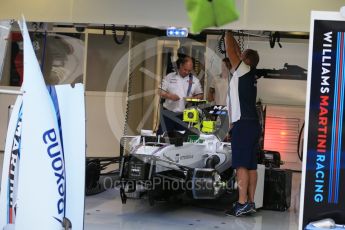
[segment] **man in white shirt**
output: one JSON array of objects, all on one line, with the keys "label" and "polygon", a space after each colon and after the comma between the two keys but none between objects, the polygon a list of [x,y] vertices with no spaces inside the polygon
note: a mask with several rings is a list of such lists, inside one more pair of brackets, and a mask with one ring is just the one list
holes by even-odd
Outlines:
[{"label": "man in white shirt", "polygon": [[209,102],[213,102],[213,100],[216,105],[227,105],[226,101],[227,99],[227,94],[229,83],[229,78],[231,66],[230,62],[228,58],[224,58],[222,61],[221,69],[222,68],[220,75],[219,73],[219,78],[218,76],[214,77],[211,78],[209,90],[207,99]]},{"label": "man in white shirt", "polygon": [[169,74],[163,79],[162,84],[160,88],[160,96],[166,100],[163,104],[163,109],[161,114],[160,125],[157,134],[161,134],[167,132],[179,130],[185,130],[184,124],[182,120],[183,110],[185,109],[186,103],[185,99],[188,98],[203,99],[203,93],[200,82],[195,76],[191,73],[193,69],[193,62],[190,56],[181,55],[177,61],[177,65],[178,71]]}]

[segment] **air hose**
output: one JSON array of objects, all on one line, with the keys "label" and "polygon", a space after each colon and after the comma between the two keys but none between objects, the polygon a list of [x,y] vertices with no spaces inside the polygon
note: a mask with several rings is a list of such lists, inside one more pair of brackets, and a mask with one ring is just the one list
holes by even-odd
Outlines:
[{"label": "air hose", "polygon": [[124,43],[122,42],[124,42],[127,35],[128,30],[128,26],[126,24],[125,26],[124,33],[121,39],[119,39],[116,32],[116,28],[114,24],[112,24],[112,28],[113,38],[115,42],[116,43],[120,45]]},{"label": "air hose", "polygon": [[220,53],[225,55],[226,58],[226,54],[225,41],[225,31],[222,31],[222,34],[219,40],[218,41],[217,48],[219,52]]},{"label": "air hose", "polygon": [[301,162],[302,160],[303,162],[303,150],[302,148],[302,152],[300,148],[302,138],[302,134],[304,130],[304,126],[305,124],[304,122],[299,132],[299,134],[297,146],[297,150],[298,156]]}]

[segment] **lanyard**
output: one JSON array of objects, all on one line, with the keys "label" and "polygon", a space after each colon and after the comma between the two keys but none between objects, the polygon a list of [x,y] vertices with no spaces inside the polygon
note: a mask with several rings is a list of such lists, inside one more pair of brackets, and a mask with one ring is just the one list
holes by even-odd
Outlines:
[{"label": "lanyard", "polygon": [[187,93],[187,97],[188,97],[191,91],[193,80],[193,75],[191,74],[189,74],[189,83]]}]

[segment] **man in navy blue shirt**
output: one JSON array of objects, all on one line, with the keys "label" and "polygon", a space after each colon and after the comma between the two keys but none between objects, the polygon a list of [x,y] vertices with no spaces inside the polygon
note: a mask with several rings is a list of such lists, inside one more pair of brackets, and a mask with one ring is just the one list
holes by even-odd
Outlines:
[{"label": "man in navy blue shirt", "polygon": [[254,198],[257,180],[257,160],[256,158],[258,142],[260,133],[260,127],[256,107],[256,97],[257,93],[256,82],[256,67],[259,61],[259,57],[257,51],[249,49],[241,51],[237,42],[234,38],[231,32],[227,32],[225,40],[226,44],[226,51],[231,63],[233,75],[229,84],[229,96],[228,101],[230,122],[232,123],[232,136],[231,140],[232,150],[232,166],[236,171],[237,180],[239,191],[239,199],[234,205],[232,209],[225,213],[230,215],[239,216],[256,212],[255,207]]}]

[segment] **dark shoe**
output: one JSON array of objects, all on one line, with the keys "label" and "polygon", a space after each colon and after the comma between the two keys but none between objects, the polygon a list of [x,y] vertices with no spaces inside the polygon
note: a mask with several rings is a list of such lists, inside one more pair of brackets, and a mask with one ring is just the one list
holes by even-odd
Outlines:
[{"label": "dark shoe", "polygon": [[225,215],[230,216],[235,216],[234,209],[232,208],[229,210],[225,211]]},{"label": "dark shoe", "polygon": [[248,202],[249,206],[250,206],[250,210],[249,214],[253,214],[257,212],[255,205],[255,203],[253,202]]},{"label": "dark shoe", "polygon": [[242,216],[246,214],[250,213],[251,209],[249,203],[245,202],[247,203],[242,204],[238,202],[235,203],[233,208],[225,212],[226,215],[236,216],[237,217]]}]

